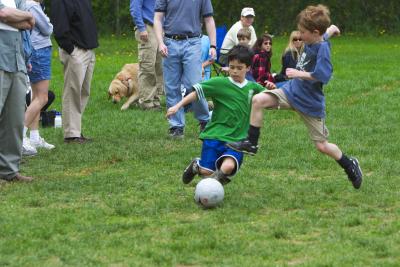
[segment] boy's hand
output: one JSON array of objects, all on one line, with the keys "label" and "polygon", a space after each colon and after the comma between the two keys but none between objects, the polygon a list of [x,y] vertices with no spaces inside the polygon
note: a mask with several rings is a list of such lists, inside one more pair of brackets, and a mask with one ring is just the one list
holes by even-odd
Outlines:
[{"label": "boy's hand", "polygon": [[339,36],[341,32],[340,33],[340,29],[337,26],[332,24],[333,25],[330,25],[326,31],[326,33],[330,36],[328,37],[332,37]]},{"label": "boy's hand", "polygon": [[296,69],[292,68],[287,68],[286,70],[286,74],[288,77],[288,78],[292,79],[290,78],[295,78],[299,77],[300,71]]},{"label": "boy's hand", "polygon": [[166,117],[167,118],[168,118],[173,115],[177,113],[179,109],[180,108],[176,105],[172,107],[171,107],[167,110]]},{"label": "boy's hand", "polygon": [[265,83],[265,87],[270,90],[275,89],[277,88],[275,84],[273,82],[267,81]]}]

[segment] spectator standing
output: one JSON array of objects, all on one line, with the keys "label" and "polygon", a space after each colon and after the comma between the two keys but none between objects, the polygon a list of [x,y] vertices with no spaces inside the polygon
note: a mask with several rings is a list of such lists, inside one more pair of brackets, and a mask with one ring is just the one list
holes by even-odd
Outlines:
[{"label": "spectator standing", "polygon": [[154,109],[160,109],[160,97],[159,99],[160,92],[163,92],[162,56],[158,50],[158,45],[153,26],[154,20],[154,16],[155,0],[130,0],[130,11],[135,27],[135,37],[138,43],[139,69],[138,79],[140,91],[139,105],[143,110]]},{"label": "spectator standing", "polygon": [[59,49],[60,60],[64,67],[64,87],[62,103],[64,138],[64,143],[85,143],[92,140],[83,136],[82,131],[82,117],[90,95],[90,89],[95,63],[95,53],[93,49],[98,47],[97,31],[90,0],[52,0],[52,21],[54,25],[54,36],[60,48]]},{"label": "spectator standing", "polygon": [[255,13],[253,8],[249,7],[244,7],[241,12],[241,16],[240,20],[235,23],[228,31],[221,46],[219,62],[227,67],[228,62],[227,57],[229,50],[236,45],[240,43],[237,37],[238,31],[243,28],[248,28],[251,32],[251,39],[248,45],[251,47],[256,43],[257,37],[253,26],[252,25],[254,21]]},{"label": "spectator standing", "polygon": [[[51,61],[52,45],[50,37],[53,30],[53,26],[42,8],[41,4],[44,0],[29,1],[26,2],[26,9],[31,12],[35,19],[35,26],[31,31],[30,36],[33,48],[30,61],[32,66],[31,70],[28,74],[32,89],[32,100],[25,113],[25,118],[23,136],[23,151],[26,152],[35,154],[37,153],[36,149],[38,148],[53,149],[55,146],[46,142],[39,134],[39,121],[41,109],[48,103],[48,93],[49,83],[51,76]],[[30,138],[27,137],[28,126],[30,129]]]},{"label": "spectator standing", "polygon": [[25,107],[25,94],[27,90],[27,86],[26,75],[27,71],[24,56],[21,33],[19,30],[33,28],[35,21],[31,13],[25,11],[25,0],[6,1],[0,0],[0,180],[13,181],[23,181],[27,182],[32,181],[33,178],[19,174],[19,167],[21,159],[23,134],[23,127]]},{"label": "spectator standing", "polygon": [[[212,5],[210,0],[187,1],[185,0],[157,0],[155,8],[154,26],[159,46],[159,50],[164,58],[163,63],[163,67],[164,83],[166,91],[166,96],[167,108],[174,106],[182,99],[181,88],[181,83],[187,88],[191,89],[193,85],[201,81],[202,77],[201,46],[201,20],[204,19],[204,23],[210,40],[210,54],[211,58],[216,58],[216,32]],[[173,138],[183,138],[184,134],[185,120],[184,110],[182,107],[177,113],[169,117],[169,135]],[[209,113],[206,100],[202,99],[193,103],[192,107],[196,118],[200,124],[200,130],[204,129],[209,119]]]}]

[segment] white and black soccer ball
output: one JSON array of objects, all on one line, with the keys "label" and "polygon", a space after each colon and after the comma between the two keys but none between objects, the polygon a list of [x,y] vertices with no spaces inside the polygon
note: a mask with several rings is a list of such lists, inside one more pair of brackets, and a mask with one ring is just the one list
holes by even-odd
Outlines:
[{"label": "white and black soccer ball", "polygon": [[200,181],[197,185],[195,190],[195,194],[194,198],[196,202],[197,203],[207,208],[211,208],[216,206],[222,202],[224,197],[224,189],[222,185],[218,180],[211,178],[205,178]]}]

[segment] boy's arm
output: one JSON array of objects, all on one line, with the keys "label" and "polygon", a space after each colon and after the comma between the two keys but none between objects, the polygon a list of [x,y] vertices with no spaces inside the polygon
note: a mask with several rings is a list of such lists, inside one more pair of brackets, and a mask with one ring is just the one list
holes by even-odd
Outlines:
[{"label": "boy's arm", "polygon": [[182,107],[197,100],[198,99],[196,91],[193,91],[185,97],[179,102],[174,106],[169,108],[167,111],[166,116],[167,118],[173,115]]}]

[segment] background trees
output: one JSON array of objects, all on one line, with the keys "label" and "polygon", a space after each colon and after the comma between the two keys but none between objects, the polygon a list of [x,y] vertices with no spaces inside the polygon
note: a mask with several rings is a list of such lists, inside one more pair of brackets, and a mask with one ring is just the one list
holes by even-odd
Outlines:
[{"label": "background trees", "polygon": [[[332,22],[340,26],[344,33],[371,34],[396,34],[400,32],[400,17],[398,13],[400,9],[400,1],[396,0],[354,0],[350,1],[336,0],[323,0],[319,1],[299,0],[266,0],[262,1],[256,0],[212,0],[215,13],[215,19],[218,26],[224,24],[229,27],[239,19],[241,9],[246,6],[250,6],[254,8],[256,12],[255,28],[258,33],[267,31],[273,34],[283,34],[289,32],[295,28],[295,19],[297,14],[307,5],[321,3],[327,5],[331,11]],[[131,32],[133,31],[133,25],[129,10],[129,0],[113,0],[109,1],[99,0],[92,0],[95,15],[100,33],[112,33],[117,34]],[[46,4],[49,9],[51,9],[51,3],[49,0]]]}]

